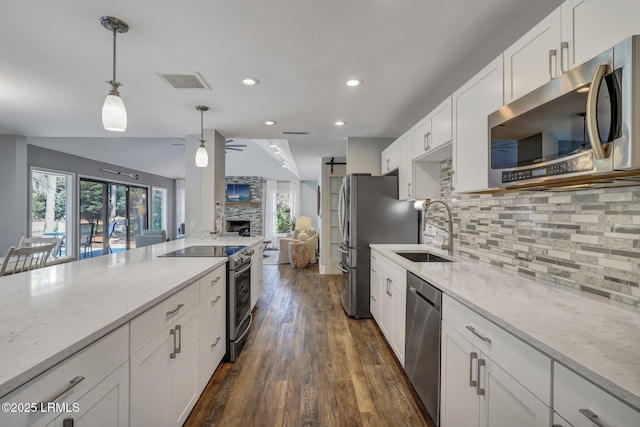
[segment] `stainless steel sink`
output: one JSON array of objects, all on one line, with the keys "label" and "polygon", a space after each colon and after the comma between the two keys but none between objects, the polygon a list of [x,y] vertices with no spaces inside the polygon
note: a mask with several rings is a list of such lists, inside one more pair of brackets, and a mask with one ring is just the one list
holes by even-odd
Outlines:
[{"label": "stainless steel sink", "polygon": [[428,252],[396,252],[396,254],[401,256],[411,261],[416,262],[452,262],[452,260],[446,259]]}]

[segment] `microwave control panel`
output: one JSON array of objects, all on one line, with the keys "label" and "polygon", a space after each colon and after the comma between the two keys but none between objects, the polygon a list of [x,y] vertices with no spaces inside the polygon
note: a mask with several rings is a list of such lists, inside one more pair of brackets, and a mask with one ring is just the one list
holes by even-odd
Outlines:
[{"label": "microwave control panel", "polygon": [[562,161],[555,162],[542,166],[527,168],[520,168],[516,170],[502,171],[502,183],[508,183],[521,181],[543,177],[561,175],[579,172],[587,172],[593,170],[593,163],[592,156],[581,155]]}]

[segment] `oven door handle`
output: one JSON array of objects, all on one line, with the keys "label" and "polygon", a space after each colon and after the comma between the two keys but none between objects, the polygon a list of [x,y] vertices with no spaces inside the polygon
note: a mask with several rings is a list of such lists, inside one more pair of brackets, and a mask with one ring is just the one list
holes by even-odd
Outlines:
[{"label": "oven door handle", "polygon": [[252,262],[249,262],[247,265],[240,270],[234,271],[234,276],[238,276],[238,275],[242,274],[250,269],[252,265]]}]

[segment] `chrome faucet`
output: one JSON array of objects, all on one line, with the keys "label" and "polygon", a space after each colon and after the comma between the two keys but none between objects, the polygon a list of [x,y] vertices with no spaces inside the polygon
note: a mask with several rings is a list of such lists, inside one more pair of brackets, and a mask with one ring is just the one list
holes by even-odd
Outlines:
[{"label": "chrome faucet", "polygon": [[447,212],[448,230],[444,230],[436,225],[432,224],[431,225],[441,230],[448,232],[448,244],[442,244],[441,249],[448,250],[448,255],[453,256],[453,225],[451,209],[449,205],[445,202],[441,200],[425,200],[423,208],[423,223],[422,232],[424,233],[427,224],[426,217],[427,211],[430,206],[434,204],[438,203],[442,204],[445,208]]}]

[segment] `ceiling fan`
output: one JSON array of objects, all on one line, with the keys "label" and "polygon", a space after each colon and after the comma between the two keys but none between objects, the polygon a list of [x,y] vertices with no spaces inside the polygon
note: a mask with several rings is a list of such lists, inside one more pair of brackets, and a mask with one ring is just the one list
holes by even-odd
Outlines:
[{"label": "ceiling fan", "polygon": [[[239,151],[243,151],[242,147],[243,148],[248,146],[245,144],[229,144],[235,141],[233,140],[235,139],[226,139],[225,142],[225,150]],[[186,143],[173,143],[170,145],[175,146],[179,146],[184,148],[185,144]]]}]

